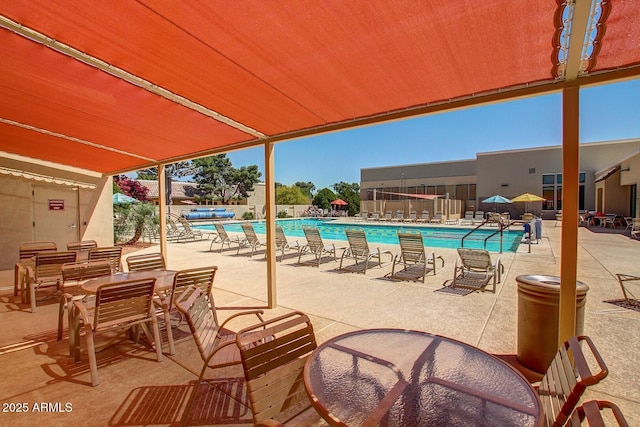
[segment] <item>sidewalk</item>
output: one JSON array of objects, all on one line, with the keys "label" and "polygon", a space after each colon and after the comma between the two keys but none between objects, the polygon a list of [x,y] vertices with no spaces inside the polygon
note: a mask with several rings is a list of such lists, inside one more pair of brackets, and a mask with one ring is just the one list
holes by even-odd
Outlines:
[{"label": "sidewalk", "polygon": [[[445,259],[445,267],[425,282],[396,282],[383,277],[392,270],[388,260],[382,267],[372,266],[365,274],[337,272],[338,262],[323,260],[321,267],[297,264],[297,253],[289,252],[283,261],[277,263],[277,309],[266,310],[266,317],[273,317],[291,310],[302,310],[311,316],[319,342],[348,331],[362,328],[389,327],[421,330],[454,338],[498,355],[515,355],[517,348],[517,276],[523,274],[559,275],[560,229],[553,220],[544,222],[542,242],[531,246],[531,254],[524,245],[517,253],[499,255],[505,267],[505,274],[495,293],[473,293],[462,297],[433,292],[452,277],[457,254],[454,249],[433,249]],[[123,357],[121,348],[107,351],[114,359],[100,365],[101,386],[90,388],[87,361],[76,365],[68,358],[65,340],[55,342],[57,304],[46,305],[35,314],[28,313],[25,307],[16,304],[11,292],[14,271],[0,272],[1,302],[0,365],[2,369],[2,402],[70,401],[74,412],[62,414],[9,414],[10,425],[31,424],[36,420],[57,423],[93,420],[94,425],[135,425],[131,399],[150,397],[154,391],[184,396],[202,363],[189,336],[177,340],[177,353],[158,365],[150,352],[138,349]],[[640,424],[640,379],[634,355],[640,354],[640,313],[602,302],[623,297],[614,273],[639,273],[640,242],[620,234],[579,228],[578,279],[590,286],[585,313],[584,333],[592,338],[610,370],[609,376],[586,393],[582,400],[598,398],[613,401],[620,406],[631,425]],[[234,250],[208,252],[210,241],[180,244],[169,243],[168,266],[172,270],[213,264],[219,267],[214,284],[216,305],[230,309],[265,307],[267,298],[266,263],[262,253],[249,258],[245,249],[238,256]],[[167,425],[180,418],[177,406],[172,414],[147,413],[146,418],[138,414],[137,424]],[[243,424],[250,413],[227,408],[216,416],[222,424]],[[4,353],[12,344],[34,341],[24,349]],[[382,247],[397,253],[397,244]],[[156,246],[137,253],[159,251]],[[335,241],[338,246],[346,246],[346,242]]]}]

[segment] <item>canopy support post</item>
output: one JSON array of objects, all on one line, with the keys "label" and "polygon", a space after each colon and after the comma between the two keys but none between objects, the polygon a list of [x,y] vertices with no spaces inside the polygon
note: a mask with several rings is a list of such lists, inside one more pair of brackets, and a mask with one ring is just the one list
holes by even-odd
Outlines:
[{"label": "canopy support post", "polygon": [[167,234],[166,211],[167,210],[165,194],[166,194],[166,175],[165,164],[157,164],[157,172],[159,191],[158,203],[159,209],[159,218],[160,240],[160,252],[164,257],[166,262],[168,263],[167,245]]},{"label": "canopy support post", "polygon": [[266,203],[266,216],[265,225],[267,244],[266,254],[267,264],[268,307],[273,308],[277,307],[276,270],[275,225],[275,194],[274,171],[274,142],[265,142],[264,146],[265,162]]}]

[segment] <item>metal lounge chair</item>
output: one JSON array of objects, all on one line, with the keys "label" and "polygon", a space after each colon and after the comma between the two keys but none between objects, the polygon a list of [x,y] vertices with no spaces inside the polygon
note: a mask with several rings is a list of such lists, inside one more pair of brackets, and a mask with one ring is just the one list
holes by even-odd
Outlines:
[{"label": "metal lounge chair", "polygon": [[307,240],[307,244],[301,247],[300,248],[298,254],[298,264],[300,264],[302,254],[308,251],[315,256],[319,268],[323,255],[332,256],[335,262],[337,260],[336,248],[334,244],[325,245],[317,227],[303,227],[303,231]]},{"label": "metal lounge chair", "polygon": [[416,222],[417,219],[417,215],[415,211],[411,211],[409,215],[410,216],[405,218],[404,217],[403,222],[408,223]]},{"label": "metal lounge chair", "polygon": [[22,302],[30,305],[32,314],[36,312],[36,291],[41,288],[54,286],[60,291],[63,280],[62,275],[62,264],[76,262],[76,251],[62,251],[60,252],[41,252],[36,255],[34,266],[27,266],[26,283],[26,287],[22,291]]},{"label": "metal lounge chair", "polygon": [[[399,230],[398,235],[401,252],[394,257],[391,275],[389,277],[394,279],[419,281],[421,279],[424,284],[428,270],[433,271],[434,276],[436,273],[436,259],[440,259],[441,263],[441,268],[444,267],[444,259],[440,256],[436,257],[434,252],[426,253],[421,232],[400,232]],[[403,265],[403,269],[396,272],[396,265]]]},{"label": "metal lounge chair", "polygon": [[484,291],[489,281],[493,282],[492,293],[496,291],[496,283],[501,283],[501,275],[504,269],[499,257],[493,263],[488,251],[484,249],[457,248],[459,257],[455,266],[453,280],[450,286]]},{"label": "metal lounge chair", "polygon": [[[80,344],[79,339],[80,326],[84,326],[88,354],[91,373],[92,386],[97,386],[99,382],[94,334],[117,329],[127,329],[133,326],[140,326],[150,342],[154,345],[158,362],[162,361],[159,329],[152,301],[154,292],[155,278],[132,280],[101,286],[96,293],[95,303],[93,307],[89,307],[80,300],[74,300],[73,304],[70,327],[70,345],[76,362],[80,360]],[[149,331],[148,324],[152,326],[153,334]]]},{"label": "metal lounge chair", "polygon": [[460,219],[459,223],[461,224],[459,225],[473,225],[474,219],[474,215],[473,211],[466,211],[465,214],[464,218]]},{"label": "metal lounge chair", "polygon": [[[241,226],[246,238],[246,244],[251,247],[251,252],[250,257],[255,253],[256,249],[262,246],[266,246],[266,241],[258,238],[253,227],[251,223],[242,223]],[[239,246],[238,249],[237,254],[239,254],[241,246]]]},{"label": "metal lounge chair", "polygon": [[[564,426],[587,387],[598,383],[608,375],[608,370],[602,358],[590,338],[586,336],[576,336],[563,343],[560,347],[537,388],[537,392],[544,412],[545,426],[559,427]],[[585,347],[589,350],[590,357],[586,358]],[[595,374],[593,368],[597,368]]]},{"label": "metal lounge chair", "polygon": [[249,405],[252,412],[254,426],[305,425],[309,426],[326,425],[315,410],[311,407],[304,385],[304,369],[305,363],[317,345],[313,327],[308,316],[300,312],[293,312],[238,331],[236,342],[239,349],[248,390]]},{"label": "metal lounge chair", "polygon": [[175,306],[187,321],[200,355],[204,362],[198,379],[185,409],[181,425],[187,425],[191,409],[195,400],[207,369],[241,364],[240,350],[236,345],[236,334],[228,331],[227,324],[234,319],[242,316],[255,315],[258,322],[262,322],[263,310],[254,310],[236,313],[221,324],[218,319],[216,310],[212,295],[208,297],[199,287],[190,286],[175,301]]},{"label": "metal lounge chair", "polygon": [[341,257],[339,269],[343,270],[343,262],[345,258],[354,258],[356,266],[360,260],[364,260],[364,268],[363,272],[365,275],[368,267],[369,260],[373,259],[377,259],[379,267],[382,267],[382,255],[387,253],[390,257],[390,261],[393,262],[393,253],[389,251],[382,251],[379,247],[372,251],[369,247],[364,230],[360,229],[351,229],[347,228],[345,231],[348,240],[349,246],[343,253]]},{"label": "metal lounge chair", "polygon": [[[280,262],[284,259],[285,255],[285,251],[290,250],[294,250],[298,252],[301,250],[302,246],[296,241],[290,243],[284,233],[284,231],[280,225],[276,225],[276,235],[275,239],[276,243],[276,250],[281,250],[281,255]],[[265,252],[265,259],[266,257],[266,250]],[[277,261],[277,255],[276,258]]]},{"label": "metal lounge chair", "polygon": [[196,241],[206,239],[202,231],[198,229],[194,229],[188,221],[184,218],[180,216],[175,216],[179,223],[182,228],[182,231],[178,237],[178,242]]},{"label": "metal lounge chair", "polygon": [[436,212],[434,217],[429,220],[429,223],[442,224],[443,222],[443,213],[441,212]]},{"label": "metal lounge chair", "polygon": [[240,247],[245,245],[246,241],[237,236],[230,237],[225,229],[223,224],[214,221],[214,226],[216,230],[217,235],[211,242],[209,250],[211,251],[214,243],[221,243],[220,252],[221,254],[226,244],[230,250],[232,243],[236,244]]},{"label": "metal lounge chair", "polygon": [[480,210],[476,210],[474,214],[474,223],[481,223],[485,221],[485,212]]},{"label": "metal lounge chair", "polygon": [[423,210],[420,217],[416,219],[416,222],[419,223],[428,223],[430,220],[430,212],[427,210]]},{"label": "metal lounge chair", "polygon": [[26,266],[34,266],[35,256],[40,252],[53,251],[57,251],[57,246],[55,242],[45,241],[31,241],[27,242],[21,243],[19,249],[19,262],[15,264],[14,279],[14,296],[16,296],[20,293],[21,289],[25,287],[26,271]]}]

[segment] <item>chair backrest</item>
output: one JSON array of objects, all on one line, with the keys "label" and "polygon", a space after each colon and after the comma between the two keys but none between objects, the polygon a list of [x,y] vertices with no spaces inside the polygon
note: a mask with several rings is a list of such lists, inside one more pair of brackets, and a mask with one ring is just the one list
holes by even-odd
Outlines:
[{"label": "chair backrest", "polygon": [[425,261],[425,252],[423,240],[421,232],[397,232],[402,256],[405,262],[414,262]]},{"label": "chair backrest", "polygon": [[175,301],[175,305],[179,312],[183,314],[189,326],[202,359],[206,361],[213,349],[217,347],[221,339],[219,332],[220,326],[214,306],[213,298],[208,298],[206,294],[202,292],[200,288],[194,287],[190,287],[181,294]]},{"label": "chair backrest", "polygon": [[488,271],[493,268],[490,254],[487,250],[483,249],[457,248],[460,259],[465,269],[473,271]]},{"label": "chair backrest", "polygon": [[181,270],[175,274],[169,307],[173,307],[173,302],[184,292],[187,287],[191,286],[199,288],[206,298],[210,298],[214,279],[218,268],[217,266],[206,266],[208,267],[203,267]]},{"label": "chair backrest", "polygon": [[227,233],[223,225],[217,222],[214,222],[214,225],[217,233],[222,240],[225,241],[229,240],[228,234]]},{"label": "chair backrest", "polygon": [[115,273],[121,270],[121,265],[122,247],[102,247],[100,248],[93,248],[89,250],[89,260],[105,260],[109,263],[112,273]]},{"label": "chair backrest", "polygon": [[271,418],[288,409],[308,400],[304,386],[303,375],[304,364],[317,345],[311,321],[303,312],[293,312],[241,330],[237,334],[236,341],[240,352],[254,423]]},{"label": "chair backrest", "polygon": [[125,323],[137,323],[148,319],[152,314],[154,289],[156,278],[145,278],[147,279],[132,280],[104,285],[98,288],[96,295],[94,321],[94,330],[107,329]]},{"label": "chair backrest", "polygon": [[320,251],[325,247],[318,229],[315,227],[303,227],[303,232],[304,232],[308,247],[312,253],[316,253]]},{"label": "chair backrest", "polygon": [[258,242],[258,238],[253,227],[251,223],[242,223],[241,226],[244,233],[249,244],[254,244]]},{"label": "chair backrest", "polygon": [[96,260],[98,261],[80,262],[75,262],[62,265],[61,270],[64,284],[74,281],[78,282],[97,277],[108,276],[112,274],[109,262],[106,260]]},{"label": "chair backrest", "polygon": [[61,251],[59,252],[41,252],[36,255],[35,266],[35,280],[39,282],[45,280],[62,280],[62,266],[66,263],[72,263],[76,261],[76,251]]},{"label": "chair backrest", "polygon": [[475,211],[474,218],[475,219],[484,220],[484,211]]},{"label": "chair backrest", "polygon": [[165,259],[161,253],[151,253],[149,254],[137,255],[129,256],[127,260],[128,271],[143,271],[162,270],[166,269]]},{"label": "chair backrest", "polygon": [[587,425],[591,427],[605,427],[612,424],[605,424],[605,419],[602,415],[603,412],[610,412],[613,417],[608,417],[607,419],[613,418],[619,427],[628,427],[629,425],[619,407],[612,402],[606,401],[590,400],[575,409],[570,418],[566,426],[577,427],[582,425],[583,421],[587,420]]},{"label": "chair backrest", "polygon": [[370,251],[364,230],[360,229],[356,229],[346,228],[345,231],[349,244],[350,249],[353,254],[359,256],[367,255]]},{"label": "chair backrest", "polygon": [[21,261],[30,259],[35,256],[40,252],[53,251],[57,251],[57,246],[55,242],[43,241],[32,241],[21,243],[19,249],[19,257]]},{"label": "chair backrest", "polygon": [[[583,336],[576,336],[563,343],[551,363],[538,388],[538,393],[546,421],[546,425],[552,426],[563,426],[573,411],[587,386],[596,384],[608,375],[608,370],[602,358],[589,337]],[[590,351],[591,356],[588,361],[584,351],[584,344]],[[597,372],[593,373],[591,364],[597,365]]]},{"label": "chair backrest", "polygon": [[97,242],[94,240],[85,240],[81,241],[75,241],[69,242],[66,244],[67,250],[72,251],[85,251],[97,247]]},{"label": "chair backrest", "polygon": [[473,211],[466,211],[465,214],[465,219],[470,220],[474,219],[474,215]]},{"label": "chair backrest", "polygon": [[175,222],[170,214],[169,213],[166,217],[166,222],[169,229],[168,231],[173,234],[181,233],[181,231]]}]

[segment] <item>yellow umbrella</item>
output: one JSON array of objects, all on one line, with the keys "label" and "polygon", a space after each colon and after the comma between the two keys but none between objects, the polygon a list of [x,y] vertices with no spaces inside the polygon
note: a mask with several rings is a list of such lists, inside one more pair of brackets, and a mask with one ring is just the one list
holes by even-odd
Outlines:
[{"label": "yellow umbrella", "polygon": [[525,211],[528,211],[528,205],[526,205],[530,202],[545,201],[547,200],[543,197],[528,193],[525,193],[511,199],[512,202],[525,202]]}]

